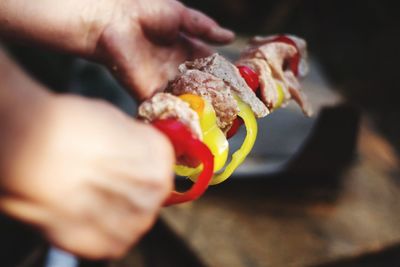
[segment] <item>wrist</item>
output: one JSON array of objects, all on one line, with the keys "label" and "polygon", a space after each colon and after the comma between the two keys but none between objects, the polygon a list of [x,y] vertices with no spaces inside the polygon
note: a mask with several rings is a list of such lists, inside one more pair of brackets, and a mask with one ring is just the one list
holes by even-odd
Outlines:
[{"label": "wrist", "polygon": [[24,0],[5,0],[0,2],[0,38],[4,36],[5,40],[37,44],[41,46],[64,52],[76,54],[81,56],[90,57],[96,47],[97,41],[112,13],[114,1],[104,0],[96,0],[82,1],[78,0],[66,1],[46,1],[42,0],[38,1]]}]

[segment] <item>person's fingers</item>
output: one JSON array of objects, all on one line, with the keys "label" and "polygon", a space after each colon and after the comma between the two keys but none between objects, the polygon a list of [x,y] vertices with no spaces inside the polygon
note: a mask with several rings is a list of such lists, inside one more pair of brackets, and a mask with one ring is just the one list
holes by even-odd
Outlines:
[{"label": "person's fingers", "polygon": [[[143,56],[142,53],[145,54],[149,51],[146,49],[141,50],[140,43],[135,42],[132,36],[123,31],[119,31],[111,27],[104,28],[104,30],[99,40],[96,55],[96,59],[107,66],[112,74],[125,86],[129,89],[128,92],[132,94],[134,98],[140,101],[150,96],[156,90],[157,86],[152,80],[148,81],[146,90],[142,91],[139,85],[142,82],[134,76],[138,73],[144,70],[150,69],[144,64],[148,63],[142,61],[142,65],[137,65],[137,58]],[[140,50],[140,54],[136,52]]]},{"label": "person's fingers", "polygon": [[[163,88],[167,85],[168,81],[175,79],[179,73],[178,66],[186,61],[211,55],[214,51],[210,46],[206,44],[202,41],[195,38],[191,38],[183,34],[181,34],[175,44],[168,47],[158,47],[155,51],[154,56],[158,58],[164,58],[165,60],[161,61],[157,60],[153,62],[153,69],[159,69],[158,78],[158,88]],[[142,83],[142,88],[144,85]]]},{"label": "person's fingers", "polygon": [[188,35],[201,39],[207,42],[215,43],[220,44],[224,44],[232,42],[235,36],[233,32],[220,26],[212,19],[201,12],[193,9],[187,8],[183,8],[182,13],[181,30]]},{"label": "person's fingers", "polygon": [[215,50],[207,44],[200,40],[195,38],[189,37],[183,34],[180,37],[179,46],[181,47],[176,50],[182,51],[184,59],[182,62],[186,60],[193,60],[197,58],[207,57],[208,56],[215,52]]},{"label": "person's fingers", "polygon": [[164,89],[169,80],[173,79],[178,73],[178,66],[185,61],[207,56],[213,53],[213,50],[205,43],[197,38],[189,37],[182,32],[173,44],[163,45],[155,44],[150,42],[143,37],[141,42],[133,42],[132,37],[120,33],[108,27],[103,33],[99,48],[101,51],[105,51],[109,56],[105,62],[109,67],[110,71],[125,85],[137,100],[142,101],[150,97],[156,92]]},{"label": "person's fingers", "polygon": [[127,243],[114,238],[112,235],[105,234],[102,230],[92,225],[79,226],[75,225],[72,225],[63,227],[61,232],[59,227],[49,231],[46,234],[47,237],[55,246],[81,257],[88,259],[98,260],[108,258],[118,258],[124,255],[128,247]]},{"label": "person's fingers", "polygon": [[151,192],[147,191],[148,194],[142,194],[145,192],[139,192],[139,195],[136,195],[138,191],[144,191],[134,189],[130,186],[124,186],[127,187],[131,187],[131,189],[124,189],[119,186],[116,188],[105,188],[101,185],[94,188],[96,197],[96,204],[93,204],[95,208],[91,211],[90,218],[91,223],[96,226],[106,235],[111,237],[128,246],[136,242],[144,233],[148,231],[154,221],[162,202],[157,197],[153,196],[149,197],[149,195],[155,195]]},{"label": "person's fingers", "polygon": [[29,202],[24,199],[20,199],[16,197],[10,197],[4,196],[0,198],[0,210],[9,214],[15,218],[34,225],[40,225],[44,221],[50,221],[50,217],[47,212],[36,205]]}]

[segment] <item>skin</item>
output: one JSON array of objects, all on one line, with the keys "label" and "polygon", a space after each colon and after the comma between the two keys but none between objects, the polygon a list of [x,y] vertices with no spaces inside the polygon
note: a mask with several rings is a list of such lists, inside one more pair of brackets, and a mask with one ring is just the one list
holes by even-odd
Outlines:
[{"label": "skin", "polygon": [[51,243],[63,249],[84,257],[94,259],[119,257],[151,227],[163,202],[172,190],[174,156],[172,147],[166,137],[153,128],[130,118],[107,103],[97,100],[89,100],[81,97],[64,95],[53,95],[27,77],[3,55],[0,55],[0,71],[7,74],[0,86],[1,111],[0,166],[0,210],[38,228]]},{"label": "skin", "polygon": [[210,54],[211,50],[204,42],[219,44],[225,44],[231,42],[234,37],[233,33],[220,27],[215,21],[198,11],[188,8],[174,0],[66,0],[62,1],[42,0],[35,1],[27,0],[0,0],[0,34],[14,40],[34,42],[41,45],[66,52],[70,52],[105,64],[126,87],[140,100],[148,97],[164,87],[168,80],[176,75],[178,65],[186,60]]},{"label": "skin", "polygon": [[[0,148],[0,211],[34,226],[42,232],[49,241],[60,248],[86,258],[94,259],[119,258],[152,226],[162,204],[172,189],[174,156],[172,146],[163,134],[151,127],[128,117],[107,103],[97,100],[90,100],[77,96],[55,95],[26,75],[7,55],[0,51]],[[37,45],[80,56],[105,64],[135,97],[142,101],[164,87],[168,80],[176,74],[177,65],[186,60],[211,53],[205,42],[220,44],[230,42],[234,37],[232,33],[220,27],[210,18],[175,1],[169,0],[66,0],[62,1],[44,0],[0,0],[0,39]]]}]

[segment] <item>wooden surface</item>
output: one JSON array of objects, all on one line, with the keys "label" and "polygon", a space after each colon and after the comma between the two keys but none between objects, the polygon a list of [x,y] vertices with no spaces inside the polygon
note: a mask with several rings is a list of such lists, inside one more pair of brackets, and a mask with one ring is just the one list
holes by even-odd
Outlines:
[{"label": "wooden surface", "polygon": [[224,184],[212,189],[198,202],[167,208],[162,212],[162,216],[169,224],[190,246],[209,267],[229,266],[233,267],[298,266],[312,266],[377,251],[383,248],[400,242],[400,181],[398,160],[388,143],[377,134],[364,122],[360,130],[356,161],[339,177],[322,176],[310,178],[304,177],[278,177],[262,180],[237,181]]}]

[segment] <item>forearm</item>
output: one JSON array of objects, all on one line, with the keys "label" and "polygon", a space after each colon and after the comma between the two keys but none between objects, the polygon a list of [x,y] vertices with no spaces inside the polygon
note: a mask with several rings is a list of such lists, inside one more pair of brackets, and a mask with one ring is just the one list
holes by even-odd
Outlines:
[{"label": "forearm", "polygon": [[38,102],[48,97],[50,93],[43,89],[43,87],[26,74],[16,63],[9,58],[0,46],[0,75],[1,79],[0,88],[0,115],[3,120],[7,117],[18,116],[19,111],[23,111],[27,108],[35,106],[39,104]]},{"label": "forearm", "polygon": [[1,181],[5,174],[5,168],[9,165],[13,155],[17,153],[16,149],[20,148],[23,144],[40,125],[35,119],[41,116],[39,115],[45,112],[53,96],[39,84],[33,80],[26,74],[2,51],[0,47],[0,113],[0,187]]},{"label": "forearm", "polygon": [[70,0],[57,1],[51,0],[0,0],[0,38],[23,42],[34,43],[54,49],[86,56],[95,49],[96,39],[100,33],[101,29],[98,19],[102,19],[106,16],[97,16],[99,12],[96,3],[100,5],[101,1],[92,1]]}]

